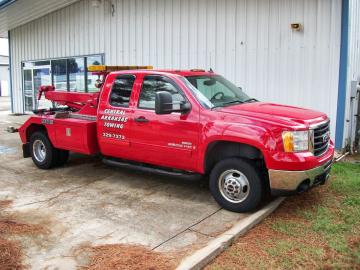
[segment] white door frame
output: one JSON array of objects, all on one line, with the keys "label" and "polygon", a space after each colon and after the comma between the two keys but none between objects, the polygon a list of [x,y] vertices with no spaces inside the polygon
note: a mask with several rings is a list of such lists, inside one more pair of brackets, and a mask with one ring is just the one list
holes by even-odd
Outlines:
[{"label": "white door frame", "polygon": [[[49,70],[50,82],[51,84],[51,65],[44,65],[40,66],[37,66],[25,67],[24,66],[23,71],[30,70],[31,72],[31,78],[32,84],[31,82],[32,88],[32,110],[36,109],[37,105],[37,97],[35,94],[35,87],[34,74],[34,70],[40,69],[44,69],[48,68]],[[23,74],[23,79],[22,77],[23,83],[23,89],[24,89],[23,93],[24,103],[25,101],[25,88],[24,71]],[[26,113],[29,113],[33,111],[30,111],[26,110],[25,106],[25,102],[24,104],[24,109]]]}]

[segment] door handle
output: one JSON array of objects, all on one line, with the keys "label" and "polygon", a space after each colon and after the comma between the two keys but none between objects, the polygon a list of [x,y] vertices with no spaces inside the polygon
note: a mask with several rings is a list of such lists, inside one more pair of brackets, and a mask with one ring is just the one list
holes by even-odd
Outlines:
[{"label": "door handle", "polygon": [[135,122],[142,123],[146,123],[150,121],[143,116],[139,116],[141,117],[134,118]]}]

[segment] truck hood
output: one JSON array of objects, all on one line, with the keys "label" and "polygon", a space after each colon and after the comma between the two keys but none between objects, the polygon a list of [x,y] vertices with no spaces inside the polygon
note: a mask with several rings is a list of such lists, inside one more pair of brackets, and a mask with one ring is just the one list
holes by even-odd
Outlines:
[{"label": "truck hood", "polygon": [[304,127],[308,127],[313,124],[321,122],[327,119],[326,114],[313,110],[290,106],[278,104],[269,103],[261,102],[256,102],[252,103],[248,103],[225,107],[218,110],[224,113],[229,114],[243,116],[250,118],[285,126],[291,126],[299,128]]}]

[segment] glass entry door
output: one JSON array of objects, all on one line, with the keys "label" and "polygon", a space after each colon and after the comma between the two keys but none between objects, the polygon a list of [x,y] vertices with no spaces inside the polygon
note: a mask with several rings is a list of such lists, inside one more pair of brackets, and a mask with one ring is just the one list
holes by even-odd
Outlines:
[{"label": "glass entry door", "polygon": [[34,109],[33,82],[33,73],[32,69],[24,69],[23,73],[24,81],[24,95],[25,111],[28,112],[32,111]]},{"label": "glass entry door", "polygon": [[52,107],[52,103],[44,98],[44,96],[42,96],[41,100],[37,100],[38,90],[41,85],[51,85],[51,81],[50,66],[38,66],[30,68],[24,69],[24,90],[25,112],[29,112],[35,109]]}]

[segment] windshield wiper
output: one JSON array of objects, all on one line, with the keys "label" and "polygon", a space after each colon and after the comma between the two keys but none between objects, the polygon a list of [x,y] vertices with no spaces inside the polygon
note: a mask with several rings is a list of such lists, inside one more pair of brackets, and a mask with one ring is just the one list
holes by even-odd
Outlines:
[{"label": "windshield wiper", "polygon": [[232,101],[224,102],[223,105],[225,105],[237,103],[244,103],[244,101],[238,100],[234,100]]},{"label": "windshield wiper", "polygon": [[250,98],[246,100],[243,102],[245,103],[253,101],[258,102],[258,100],[254,98]]},{"label": "windshield wiper", "polygon": [[210,109],[212,109],[220,107],[223,107],[225,105],[229,105],[239,103],[241,104],[244,103],[243,101],[239,100],[232,100],[234,101],[230,101],[222,103],[218,105],[215,105],[215,106]]}]

